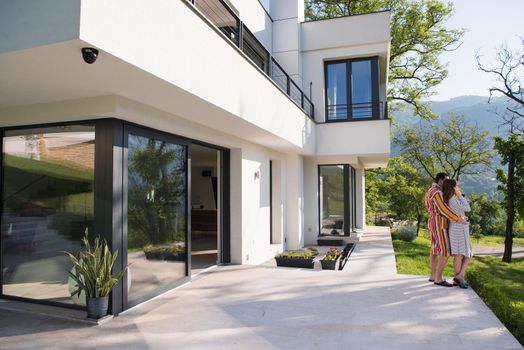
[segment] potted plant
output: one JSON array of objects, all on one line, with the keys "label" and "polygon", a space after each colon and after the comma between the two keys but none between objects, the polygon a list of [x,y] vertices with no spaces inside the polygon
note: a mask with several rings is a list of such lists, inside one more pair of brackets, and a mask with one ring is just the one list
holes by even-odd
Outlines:
[{"label": "potted plant", "polygon": [[320,260],[323,269],[335,270],[336,266],[340,259],[342,255],[342,251],[339,249],[334,247],[329,249],[324,258]]},{"label": "potted plant", "polygon": [[308,248],[304,250],[293,250],[284,252],[276,256],[275,258],[277,266],[292,267],[309,268],[313,268],[314,264],[313,260],[316,255],[318,255],[318,251],[314,248]]},{"label": "potted plant", "polygon": [[185,261],[186,257],[185,246],[178,244],[173,244],[159,245],[155,246],[150,244],[144,247],[144,252],[147,260],[155,260],[178,261]]},{"label": "potted plant", "polygon": [[75,255],[65,251],[73,263],[73,268],[69,273],[70,277],[77,283],[77,289],[71,293],[72,296],[79,295],[83,292],[86,297],[87,314],[89,318],[97,319],[107,315],[109,295],[114,287],[119,283],[127,269],[125,266],[116,276],[112,274],[113,267],[118,255],[118,251],[112,252],[110,251],[106,240],[101,240],[99,236],[96,237],[92,246],[86,234],[82,240],[85,249]]}]

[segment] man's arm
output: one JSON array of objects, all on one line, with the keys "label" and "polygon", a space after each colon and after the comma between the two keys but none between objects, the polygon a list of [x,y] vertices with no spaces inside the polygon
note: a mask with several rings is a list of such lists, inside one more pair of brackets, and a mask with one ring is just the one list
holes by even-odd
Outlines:
[{"label": "man's arm", "polygon": [[457,222],[464,223],[465,221],[450,210],[443,200],[442,196],[440,192],[437,192],[433,197],[434,202],[437,209],[441,214],[449,219]]}]

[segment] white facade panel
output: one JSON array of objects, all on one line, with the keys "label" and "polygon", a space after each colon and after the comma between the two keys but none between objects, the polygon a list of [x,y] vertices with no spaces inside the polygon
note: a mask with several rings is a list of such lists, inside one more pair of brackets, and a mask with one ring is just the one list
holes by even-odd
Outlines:
[{"label": "white facade panel", "polygon": [[80,26],[80,0],[4,0],[0,2],[0,53],[70,40],[78,38]]}]

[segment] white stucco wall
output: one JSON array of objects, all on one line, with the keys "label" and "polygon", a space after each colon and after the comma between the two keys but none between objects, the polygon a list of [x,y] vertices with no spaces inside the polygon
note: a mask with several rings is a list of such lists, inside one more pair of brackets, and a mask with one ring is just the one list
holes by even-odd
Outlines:
[{"label": "white stucco wall", "polygon": [[80,0],[2,0],[0,3],[0,53],[10,51],[59,42],[78,38],[80,26]]}]

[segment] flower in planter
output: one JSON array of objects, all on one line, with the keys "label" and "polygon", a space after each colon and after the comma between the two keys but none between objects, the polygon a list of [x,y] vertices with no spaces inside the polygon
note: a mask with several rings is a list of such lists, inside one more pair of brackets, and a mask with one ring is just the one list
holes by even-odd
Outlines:
[{"label": "flower in planter", "polygon": [[342,252],[342,251],[337,248],[333,248],[330,248],[324,258],[324,260],[336,260],[341,256]]}]

